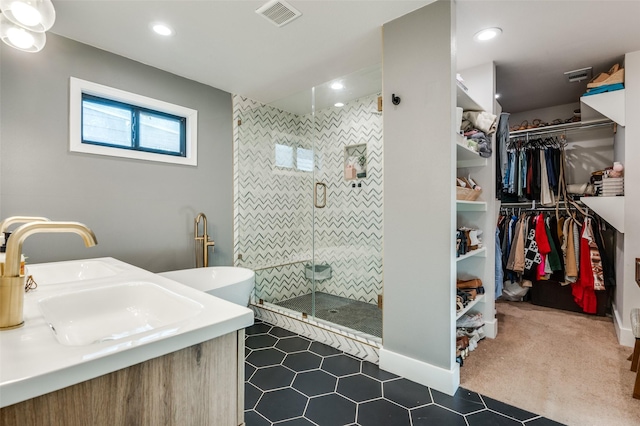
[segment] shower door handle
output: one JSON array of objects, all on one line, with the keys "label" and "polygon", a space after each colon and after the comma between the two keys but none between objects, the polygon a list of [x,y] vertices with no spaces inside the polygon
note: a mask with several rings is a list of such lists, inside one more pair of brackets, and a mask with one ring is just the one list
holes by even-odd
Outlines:
[{"label": "shower door handle", "polygon": [[[324,208],[326,205],[327,191],[327,187],[325,183],[320,182],[316,182],[314,186],[314,204],[316,208]],[[322,187],[324,190],[323,189],[322,203],[319,203],[318,198],[318,187]]]}]

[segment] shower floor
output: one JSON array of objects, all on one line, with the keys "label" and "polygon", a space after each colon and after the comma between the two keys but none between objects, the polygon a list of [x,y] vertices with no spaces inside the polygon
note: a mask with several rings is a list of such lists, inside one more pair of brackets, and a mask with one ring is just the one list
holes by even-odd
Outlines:
[{"label": "shower floor", "polygon": [[[382,310],[376,305],[324,293],[320,292],[316,292],[315,303],[316,310],[315,311],[316,317],[340,325],[374,336],[382,338]],[[311,315],[312,309],[312,294],[308,294],[274,304],[300,312],[304,312]]]}]

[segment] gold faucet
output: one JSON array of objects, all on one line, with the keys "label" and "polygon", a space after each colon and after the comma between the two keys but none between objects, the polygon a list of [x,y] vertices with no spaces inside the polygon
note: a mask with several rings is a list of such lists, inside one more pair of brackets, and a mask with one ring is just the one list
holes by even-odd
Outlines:
[{"label": "gold faucet", "polygon": [[[0,248],[0,253],[5,251],[8,238],[7,233],[8,228],[12,225],[20,223],[22,224],[27,223],[34,222],[49,221],[49,219],[44,217],[15,216],[0,221],[0,239],[4,242]],[[4,264],[0,262],[0,277],[4,271]],[[23,272],[22,269],[21,267],[21,272]]]},{"label": "gold faucet", "polygon": [[[204,213],[199,213],[195,220],[194,229],[194,238],[196,242],[195,252],[196,258],[196,267],[199,267],[199,246],[201,246],[202,253],[203,259],[203,267],[208,267],[208,247],[214,247],[215,243],[207,234],[207,219]],[[198,226],[201,220],[203,221],[203,234],[198,236]]]},{"label": "gold faucet", "polygon": [[24,324],[23,315],[23,310],[25,287],[25,276],[20,273],[20,267],[22,247],[24,240],[31,235],[38,233],[75,233],[81,236],[86,246],[90,247],[96,245],[97,241],[93,231],[81,223],[73,222],[36,221],[22,225],[13,232],[7,243],[4,272],[0,278],[0,330],[6,330],[19,327]]},{"label": "gold faucet", "polygon": [[8,227],[14,224],[21,223],[40,222],[45,221],[49,221],[49,219],[44,217],[40,217],[18,216],[13,216],[0,221],[0,233],[4,233],[7,231]]}]

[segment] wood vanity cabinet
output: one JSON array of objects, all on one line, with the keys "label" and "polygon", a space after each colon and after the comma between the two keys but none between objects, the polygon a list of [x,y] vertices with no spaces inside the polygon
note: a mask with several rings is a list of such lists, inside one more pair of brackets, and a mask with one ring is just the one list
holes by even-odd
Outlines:
[{"label": "wood vanity cabinet", "polygon": [[18,425],[23,426],[62,425],[66,426],[167,425],[190,425],[235,426],[243,424],[244,386],[244,330],[239,330],[202,343],[65,388],[0,409],[0,424],[5,426]]}]

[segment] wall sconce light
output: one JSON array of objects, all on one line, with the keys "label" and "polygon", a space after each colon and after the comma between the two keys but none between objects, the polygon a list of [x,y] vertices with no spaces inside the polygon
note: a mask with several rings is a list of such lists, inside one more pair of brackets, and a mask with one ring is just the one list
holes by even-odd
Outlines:
[{"label": "wall sconce light", "polygon": [[0,39],[6,44],[19,50],[27,52],[37,52],[41,50],[46,43],[46,36],[45,32],[50,29],[55,21],[55,10],[51,0],[0,0]]}]

